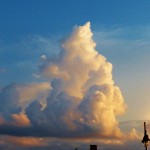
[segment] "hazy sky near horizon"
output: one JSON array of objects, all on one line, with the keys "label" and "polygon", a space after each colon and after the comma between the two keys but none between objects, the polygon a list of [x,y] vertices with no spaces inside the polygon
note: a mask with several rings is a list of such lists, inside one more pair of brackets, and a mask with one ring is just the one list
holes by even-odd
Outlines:
[{"label": "hazy sky near horizon", "polygon": [[[132,120],[150,120],[150,91],[149,93],[150,85],[150,30],[150,0],[128,0],[124,1],[118,0],[62,0],[28,0],[24,1],[18,0],[0,0],[0,97],[1,101],[0,112],[0,123],[6,137],[2,135],[0,144],[3,149],[8,148],[13,149],[15,144],[25,148],[32,146],[29,141],[33,141],[33,146],[40,149],[47,148],[54,145],[55,141],[59,141],[63,143],[64,147],[68,148],[67,138],[60,128],[61,136],[51,132],[47,134],[43,130],[38,134],[33,133],[39,129],[39,124],[38,119],[44,121],[48,124],[43,116],[50,114],[56,110],[46,110],[41,114],[36,108],[45,109],[45,99],[50,100],[57,93],[57,86],[62,88],[68,95],[61,95],[63,107],[59,113],[64,113],[63,109],[71,107],[73,110],[76,104],[68,104],[65,100],[72,99],[75,95],[74,91],[69,95],[68,89],[72,86],[79,87],[74,83],[78,80],[73,78],[72,82],[62,83],[58,83],[61,81],[54,81],[50,78],[60,78],[66,81],[69,78],[65,71],[70,69],[65,61],[64,65],[61,61],[62,57],[66,60],[68,59],[59,52],[64,48],[66,50],[71,49],[69,43],[73,43],[74,39],[78,44],[78,35],[79,25],[83,31],[85,26],[85,30],[89,36],[93,33],[93,39],[96,44],[96,49],[100,55],[104,56],[112,65],[112,81],[111,80],[111,68],[103,59],[104,67],[108,72],[108,79],[104,74],[104,79],[109,80],[103,83],[111,84],[113,80],[115,85],[120,88],[122,94],[118,93],[123,96],[126,110],[121,102],[121,97],[118,101],[119,105],[113,105],[114,116],[109,117],[113,120],[113,126],[116,122],[123,122],[130,121],[126,126],[131,126],[132,134],[136,140],[130,143],[125,145],[125,148],[137,148],[131,145],[139,138],[136,133],[141,131],[140,123]],[[78,125],[84,124],[83,134],[88,129],[93,131],[93,128],[83,123],[87,118],[83,116],[88,112],[82,112],[82,121],[76,119]],[[102,83],[97,79],[98,75],[103,78],[103,69],[98,72],[94,71],[89,75],[96,77],[95,81],[91,78],[93,87],[96,83],[94,82]],[[93,109],[97,106],[91,104],[90,108],[84,105],[84,97],[83,102],[78,109]],[[27,135],[23,132],[19,132],[13,133],[21,126],[26,130],[32,133]],[[115,87],[94,87],[94,89],[105,91],[107,89],[115,90]],[[68,118],[62,118],[68,123],[69,127],[74,128],[73,124]],[[91,64],[97,66],[99,62],[100,58],[95,58]],[[115,129],[114,133],[109,135],[115,138],[119,131]],[[20,133],[23,141],[27,139],[26,143],[20,141],[18,137]],[[68,111],[75,119],[79,114],[73,115],[72,110]],[[126,136],[122,141],[118,141],[118,145],[123,147],[121,142],[126,140]],[[82,97],[80,92],[78,92],[78,88],[74,88],[78,95]],[[51,93],[56,93],[52,96],[49,95],[51,88],[54,89]],[[117,142],[107,141],[113,145],[117,145]],[[125,109],[125,113],[119,117],[116,113],[121,114]],[[85,35],[86,44],[90,46],[88,39],[87,40]],[[125,126],[121,124],[121,129],[126,130]],[[86,52],[84,57],[81,52],[81,58],[86,58]],[[41,73],[47,76],[45,78],[41,77]],[[107,144],[106,142],[104,148],[110,148]],[[88,143],[88,139],[84,139],[84,143]],[[3,125],[7,125],[8,129],[3,128]],[[46,108],[51,108],[49,102]],[[50,134],[54,139],[48,139]],[[71,33],[73,38],[68,40]],[[103,123],[101,130],[105,130]],[[57,109],[59,104],[53,106]],[[77,142],[76,145],[79,146],[81,142]],[[119,106],[118,113],[115,109]],[[13,130],[8,128],[13,125]],[[49,136],[43,140],[43,136]],[[12,107],[17,105],[16,110]],[[54,138],[59,136],[60,140]],[[58,61],[58,54],[61,59]],[[91,22],[89,27],[87,22]],[[37,113],[38,118],[34,118]],[[34,132],[33,129],[34,127],[37,127]],[[52,143],[52,145],[47,145],[47,143]],[[25,124],[20,123],[24,120]],[[89,86],[85,85],[87,90]],[[61,47],[62,43],[65,47]],[[64,131],[69,133],[67,129]],[[80,69],[77,72],[81,73]],[[49,83],[52,82],[52,87]],[[5,105],[7,110],[4,110]],[[133,127],[137,130],[132,130]],[[78,101],[76,96],[75,100]],[[101,141],[99,143],[105,143]],[[80,75],[81,77],[84,72]],[[54,64],[54,66],[49,65]],[[100,130],[96,128],[95,130]]]}]

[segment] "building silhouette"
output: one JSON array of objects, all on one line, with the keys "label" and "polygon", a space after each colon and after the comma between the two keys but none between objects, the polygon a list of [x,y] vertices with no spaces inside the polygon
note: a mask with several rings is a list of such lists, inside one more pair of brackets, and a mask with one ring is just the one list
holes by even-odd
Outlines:
[{"label": "building silhouette", "polygon": [[[97,145],[90,145],[90,149],[88,150],[97,150]],[[75,150],[78,150],[76,147]]]},{"label": "building silhouette", "polygon": [[97,145],[90,145],[90,150],[97,150]]}]

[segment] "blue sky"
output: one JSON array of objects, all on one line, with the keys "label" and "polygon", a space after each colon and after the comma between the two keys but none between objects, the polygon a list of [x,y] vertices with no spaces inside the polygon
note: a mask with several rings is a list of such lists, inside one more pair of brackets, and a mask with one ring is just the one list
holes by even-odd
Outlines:
[{"label": "blue sky", "polygon": [[60,0],[54,0],[56,1],[50,0],[51,1],[45,0],[43,1],[39,0],[35,1],[35,0],[20,1],[16,0],[12,1],[7,0],[5,1],[2,0],[0,8],[1,27],[0,31],[1,35],[1,38],[7,40],[12,41],[17,38],[31,34],[37,34],[44,35],[68,32],[71,27],[77,24],[83,24],[88,21],[92,21],[93,27],[101,25],[108,27],[117,26],[126,27],[149,24],[149,9],[150,3],[148,0],[144,0],[142,3],[140,0],[134,1],[121,1],[117,0],[113,1],[105,0],[106,1],[100,0],[96,0],[92,1],[88,0],[84,0],[80,1],[80,0],[73,1],[65,0],[61,2]]},{"label": "blue sky", "polygon": [[[39,68],[46,67],[49,63],[43,63],[41,56],[48,56],[50,60],[58,56],[59,52],[62,48],[60,46],[63,42],[70,34],[75,27],[84,25],[86,22],[90,21],[91,25],[91,30],[93,34],[93,38],[97,45],[96,49],[100,54],[104,55],[109,62],[113,65],[113,79],[116,85],[120,88],[127,106],[126,113],[122,116],[117,117],[118,121],[141,120],[149,120],[150,111],[149,108],[150,103],[149,101],[150,97],[149,93],[150,85],[150,67],[149,69],[150,52],[149,48],[150,44],[150,0],[139,1],[141,0],[113,0],[115,1],[107,0],[29,0],[23,1],[19,0],[0,0],[0,90],[0,95],[6,100],[8,99],[4,97],[6,91],[6,93],[11,94],[17,92],[12,87],[18,88],[18,87],[27,92],[27,87],[35,87],[39,90],[33,92],[34,94],[44,88],[44,94],[40,97],[42,100],[49,89],[49,85],[46,83],[48,78],[38,78]],[[2,146],[4,149],[13,145],[10,141],[18,141],[15,139],[7,139],[8,144]],[[130,127],[134,124],[136,129],[137,123],[131,121]],[[18,103],[15,101],[12,106]],[[12,99],[16,99],[13,94]],[[11,110],[13,108],[7,107]],[[138,124],[137,130],[140,125]],[[4,102],[2,99],[2,105]]]}]

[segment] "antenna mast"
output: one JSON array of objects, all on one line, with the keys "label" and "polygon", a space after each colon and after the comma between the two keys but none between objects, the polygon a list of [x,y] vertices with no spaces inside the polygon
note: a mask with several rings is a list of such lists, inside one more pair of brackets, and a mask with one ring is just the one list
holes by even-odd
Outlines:
[{"label": "antenna mast", "polygon": [[146,122],[144,122],[144,136],[142,140],[143,145],[144,143],[145,150],[148,150],[148,145],[150,140],[148,134],[147,133],[146,126]]}]

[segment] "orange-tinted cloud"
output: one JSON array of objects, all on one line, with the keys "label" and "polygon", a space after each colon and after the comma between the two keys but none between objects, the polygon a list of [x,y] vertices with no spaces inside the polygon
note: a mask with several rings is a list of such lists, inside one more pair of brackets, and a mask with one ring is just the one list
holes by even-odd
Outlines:
[{"label": "orange-tinted cloud", "polygon": [[31,125],[30,122],[30,121],[27,116],[26,114],[21,113],[19,114],[13,114],[11,115],[12,119],[11,121],[6,121],[1,115],[0,120],[0,125],[17,126],[15,127],[27,127]]},{"label": "orange-tinted cloud", "polygon": [[35,147],[39,146],[37,147],[42,146],[46,146],[48,145],[47,141],[46,141],[41,138],[27,137],[17,137],[11,136],[7,136],[3,138],[2,138],[4,143],[6,143],[12,145],[16,147],[20,146],[23,147]]},{"label": "orange-tinted cloud", "polygon": [[13,123],[12,124],[19,127],[25,127],[30,126],[30,121],[26,115],[27,114],[20,113],[22,114],[13,114],[11,115],[13,120]]}]

